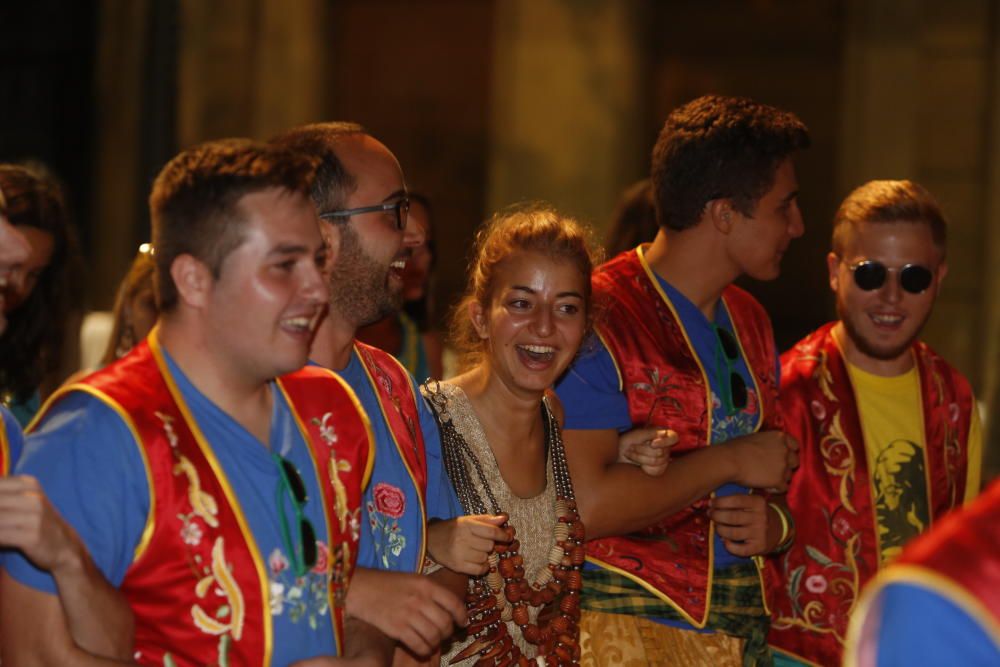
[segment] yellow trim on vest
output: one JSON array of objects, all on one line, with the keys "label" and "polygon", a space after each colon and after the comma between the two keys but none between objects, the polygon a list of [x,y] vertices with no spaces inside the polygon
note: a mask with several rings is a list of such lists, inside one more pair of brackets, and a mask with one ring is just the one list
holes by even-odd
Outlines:
[{"label": "yellow trim on vest", "polygon": [[219,462],[192,415],[183,396],[177,386],[164,357],[160,346],[157,327],[148,338],[148,343],[151,353],[176,404],[199,448],[215,475],[235,516],[241,532],[249,548],[251,558],[257,572],[260,588],[264,638],[264,647],[263,664],[270,664],[273,647],[273,632],[270,608],[269,582],[259,548],[246,520],[243,511]]},{"label": "yellow trim on vest", "polygon": [[[409,464],[396,435],[393,431],[386,413],[386,407],[383,403],[381,395],[369,370],[362,359],[356,343],[352,351],[357,357],[373,390],[382,413],[383,420],[406,470],[417,493],[421,515],[421,540],[414,572],[420,572],[425,558],[426,548],[426,532],[427,522],[425,497]],[[387,355],[399,368],[407,379],[407,386],[415,407],[419,407],[416,402],[417,398],[413,391],[413,385],[409,380],[409,373],[402,364],[391,355]],[[415,427],[420,428],[419,422]]]},{"label": "yellow trim on vest", "polygon": [[[758,412],[757,421],[752,432],[757,433],[764,423],[764,404],[759,383],[748,359],[740,337],[736,322],[732,315],[724,298],[719,297],[734,331],[734,336],[756,392]],[[771,612],[768,602],[764,577],[765,562],[763,555],[751,557],[758,571],[758,577],[762,595],[763,608],[769,616]]]},{"label": "yellow trim on vest", "polygon": [[[701,629],[705,627],[708,619],[708,612],[711,601],[710,597],[706,597],[706,614],[702,621],[697,621],[671,599],[652,585],[637,576],[597,558],[589,555],[585,557],[587,561],[604,569],[608,570],[625,577],[637,584],[662,601],[668,604],[678,612],[682,617],[686,621],[696,628]],[[710,575],[709,586],[711,586],[711,573]]]},{"label": "yellow trim on vest", "polygon": [[[707,424],[706,445],[711,446],[712,423],[713,419],[711,386],[706,372],[696,352],[684,325],[674,306],[660,284],[654,272],[645,259],[643,246],[636,247],[636,253],[641,266],[655,289],[673,315],[703,378],[706,394],[706,418]],[[706,625],[710,612],[712,592],[714,585],[714,570],[715,522],[710,519],[708,540],[709,554],[705,607],[704,615],[701,621],[692,623],[695,627],[702,628]],[[709,497],[715,498],[714,489]]]},{"label": "yellow trim on vest", "polygon": [[0,413],[0,476],[6,477],[9,473],[11,465],[10,458],[10,448],[6,430],[6,426],[2,413]]},{"label": "yellow trim on vest", "polygon": [[895,583],[905,583],[921,587],[929,591],[936,593],[959,608],[976,622],[993,641],[1000,651],[1000,623],[981,601],[974,596],[964,587],[950,578],[924,566],[909,564],[893,565],[881,572],[871,581],[852,613],[844,650],[844,667],[857,667],[858,644],[865,622],[878,595],[886,586]]},{"label": "yellow trim on vest", "polygon": [[351,387],[341,376],[334,371],[320,366],[315,366],[315,368],[322,371],[338,382],[348,395],[357,412],[362,419],[368,438],[368,455],[366,461],[366,468],[362,477],[361,484],[362,492],[366,489],[370,481],[374,464],[375,456],[375,439],[370,419],[355,391]]},{"label": "yellow trim on vest", "polygon": [[151,468],[148,458],[137,429],[131,417],[120,404],[102,391],[84,383],[75,383],[61,387],[49,396],[27,428],[32,432],[58,399],[74,391],[80,391],[91,395],[106,405],[117,413],[130,432],[143,464],[147,483],[149,502],[149,508],[145,525],[138,544],[134,550],[132,564],[136,563],[144,554],[152,538],[155,526],[156,502]]}]

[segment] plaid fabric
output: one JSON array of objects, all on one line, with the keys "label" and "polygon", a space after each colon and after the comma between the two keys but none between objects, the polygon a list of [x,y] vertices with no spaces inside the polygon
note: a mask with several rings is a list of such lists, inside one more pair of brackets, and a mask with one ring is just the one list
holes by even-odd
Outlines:
[{"label": "plaid fabric", "polygon": [[[773,657],[766,641],[770,620],[764,608],[760,579],[756,566],[752,563],[735,565],[715,572],[709,615],[705,628],[744,639],[743,667],[772,667]],[[665,619],[687,622],[676,609],[630,579],[613,571],[602,569],[586,569],[584,573],[584,582],[581,598],[581,607],[592,611],[640,616],[655,619]]]}]

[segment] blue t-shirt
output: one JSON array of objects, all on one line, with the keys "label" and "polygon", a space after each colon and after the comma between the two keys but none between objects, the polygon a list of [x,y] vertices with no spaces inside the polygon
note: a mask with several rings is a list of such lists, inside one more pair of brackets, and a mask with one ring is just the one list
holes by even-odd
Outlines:
[{"label": "blue t-shirt", "polygon": [[[697,306],[661,277],[657,276],[658,282],[671,302],[707,375],[712,397],[712,445],[754,432],[759,416],[759,406],[752,377],[742,355],[732,362],[732,369],[742,376],[748,395],[746,408],[730,414],[719,397],[729,387],[719,387],[719,381],[728,371],[713,324],[733,333],[733,324],[721,299],[716,306],[713,320],[709,321]],[[596,335],[583,345],[577,358],[555,388],[565,409],[565,429],[614,429],[623,432],[634,428],[629,410],[628,399],[619,386],[619,376],[611,353]],[[716,533],[714,546],[715,568],[720,569],[751,560],[730,554]],[[716,497],[749,492],[747,488],[730,482],[715,490]],[[665,619],[653,619],[674,625],[691,627],[686,623]],[[587,569],[598,567],[588,563]]]},{"label": "blue t-shirt", "polygon": [[[313,571],[297,579],[281,534],[278,499],[282,498],[294,537],[294,510],[286,494],[278,494],[279,472],[270,452],[277,452],[296,467],[306,486],[308,498],[303,510],[315,529],[321,555],[327,553],[327,533],[317,473],[308,450],[281,391],[271,384],[273,406],[268,448],[194,387],[164,350],[170,370],[194,418],[215,453],[241,507],[267,567],[274,638],[272,664],[281,666],[305,658],[336,654],[325,574]],[[86,392],[74,392],[60,400],[28,440],[16,472],[37,476],[51,502],[80,535],[100,571],[116,587],[122,583],[143,533],[150,505],[147,477],[138,447],[125,423],[111,407]],[[2,564],[20,583],[56,595],[54,580],[17,553],[7,553]],[[201,539],[196,522],[184,526],[184,539]]]},{"label": "blue t-shirt", "polygon": [[872,608],[880,608],[877,636],[877,663],[879,667],[899,667],[917,665],[961,665],[965,667],[993,667],[1000,664],[1000,647],[980,623],[952,601],[925,587],[903,582],[895,582],[886,586],[880,593]]},{"label": "blue t-shirt", "polygon": [[9,459],[7,465],[9,471],[13,471],[21,455],[24,445],[24,439],[20,425],[17,419],[6,407],[0,406],[0,424],[4,430],[4,434],[6,439]]},{"label": "blue t-shirt", "polygon": [[[376,443],[375,460],[369,485],[364,494],[361,516],[362,526],[367,526],[368,530],[362,530],[358,556],[358,567],[409,572],[420,572],[422,565],[420,554],[425,519],[422,514],[415,482],[408,472],[382,414],[380,404],[358,353],[354,350],[346,367],[338,373],[356,393],[371,422]],[[426,519],[450,519],[461,515],[461,507],[453,489],[444,472],[439,433],[437,423],[410,376],[409,380],[415,396],[425,448],[427,465]]]}]

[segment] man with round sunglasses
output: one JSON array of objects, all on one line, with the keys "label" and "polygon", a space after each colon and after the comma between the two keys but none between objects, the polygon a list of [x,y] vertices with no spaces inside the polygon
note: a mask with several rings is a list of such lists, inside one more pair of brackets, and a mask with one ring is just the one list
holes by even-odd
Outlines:
[{"label": "man with round sunglasses", "polygon": [[[810,144],[806,127],[793,114],[743,98],[703,96],[671,112],[652,153],[652,177],[659,232],[654,241],[619,255],[594,271],[594,298],[605,310],[594,325],[599,338],[586,345],[557,388],[566,413],[566,450],[589,540],[582,596],[581,640],[587,664],[617,664],[620,659],[642,664],[768,665],[767,623],[760,572],[752,557],[783,546],[793,535],[782,501],[766,494],[785,487],[796,463],[796,444],[782,432],[777,403],[777,355],[769,319],[757,300],[732,284],[741,274],[766,281],[778,277],[783,251],[804,232],[793,156]],[[677,431],[670,462],[660,477],[618,461],[617,433],[646,425]]]},{"label": "man with round sunglasses", "polygon": [[182,152],[161,169],[150,196],[158,321],[146,340],[113,364],[55,393],[45,404],[17,470],[35,476],[59,513],[76,530],[98,569],[92,576],[110,583],[131,612],[132,631],[100,606],[90,610],[118,649],[112,655],[73,643],[74,622],[63,600],[81,593],[40,570],[37,558],[5,554],[0,625],[5,664],[100,665],[129,660],[145,665],[335,665],[389,659],[386,638],[362,621],[346,617],[344,600],[356,563],[361,494],[371,468],[371,426],[350,388],[330,371],[303,367],[329,295],[323,273],[328,253],[308,196],[316,166],[310,158],[245,139],[212,141]]},{"label": "man with round sunglasses", "polygon": [[788,552],[768,563],[780,583],[768,591],[773,617],[769,641],[779,652],[778,664],[839,665],[849,616],[865,583],[899,554],[906,543],[932,526],[942,515],[974,497],[979,492],[982,449],[981,428],[969,381],[919,339],[947,270],[945,250],[947,223],[932,194],[912,181],[870,181],[850,193],[834,216],[832,249],[827,258],[830,286],[835,294],[838,319],[808,335],[782,356],[782,405],[787,429],[801,441],[800,468],[790,486],[788,500],[799,534]]}]

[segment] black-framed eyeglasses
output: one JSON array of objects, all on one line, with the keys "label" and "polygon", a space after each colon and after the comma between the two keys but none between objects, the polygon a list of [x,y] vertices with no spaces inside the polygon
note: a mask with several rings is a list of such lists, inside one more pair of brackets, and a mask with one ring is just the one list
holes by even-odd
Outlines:
[{"label": "black-framed eyeglasses", "polygon": [[740,347],[734,335],[726,328],[713,324],[719,348],[722,352],[721,359],[717,359],[717,382],[719,386],[725,386],[721,400],[728,415],[731,415],[747,407],[748,393],[746,384],[743,377],[736,368],[736,363],[740,358]]},{"label": "black-framed eyeglasses", "polygon": [[410,205],[410,201],[406,196],[395,201],[386,203],[349,209],[328,212],[319,214],[319,217],[323,219],[335,219],[348,218],[352,216],[366,213],[381,212],[394,212],[396,229],[401,231],[405,228],[408,216]]},{"label": "black-framed eyeglasses", "polygon": [[[276,453],[272,453],[272,457],[276,463],[279,471],[279,479],[276,491],[276,496],[283,542],[291,560],[297,577],[303,577],[317,562],[318,554],[315,530],[310,521],[304,515],[303,508],[308,499],[305,486],[300,474],[292,463]],[[290,499],[294,511],[299,542],[298,549],[292,540],[289,523],[286,515],[284,499],[286,495]]]},{"label": "black-framed eyeglasses", "polygon": [[929,288],[933,280],[933,272],[928,268],[918,264],[907,264],[899,268],[889,268],[879,261],[871,260],[863,260],[848,266],[852,273],[855,284],[863,291],[871,291],[879,289],[884,285],[890,272],[898,272],[900,285],[903,290],[912,294],[920,294]]}]

